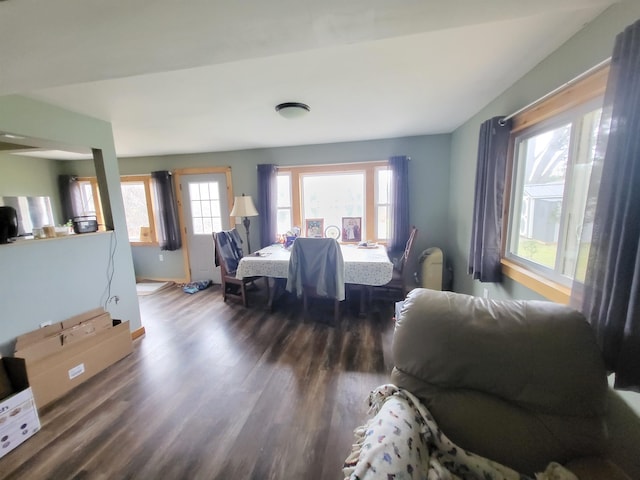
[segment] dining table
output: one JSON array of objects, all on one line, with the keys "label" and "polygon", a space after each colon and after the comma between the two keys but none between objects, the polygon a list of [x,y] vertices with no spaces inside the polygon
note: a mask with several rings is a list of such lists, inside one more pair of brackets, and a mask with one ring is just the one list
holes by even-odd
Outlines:
[{"label": "dining table", "polygon": [[[376,244],[359,245],[355,244],[340,244],[344,265],[344,278],[345,284],[365,287],[380,286],[384,285],[391,280],[393,272],[393,264],[390,260],[384,245]],[[255,277],[261,276],[275,279],[274,288],[270,289],[268,304],[269,309],[273,309],[273,304],[278,294],[282,292],[283,287],[288,276],[289,262],[291,253],[290,248],[286,248],[281,244],[273,244],[244,257],[240,260],[236,273],[236,278]],[[366,310],[365,294],[364,290],[360,296],[360,315],[364,314]]]}]

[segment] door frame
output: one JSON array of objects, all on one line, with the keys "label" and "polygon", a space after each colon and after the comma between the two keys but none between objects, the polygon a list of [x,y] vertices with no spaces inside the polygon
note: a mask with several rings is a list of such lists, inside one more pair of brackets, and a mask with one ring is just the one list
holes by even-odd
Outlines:
[{"label": "door frame", "polygon": [[[186,220],[183,208],[184,203],[183,194],[181,186],[181,180],[183,175],[214,174],[225,174],[226,179],[227,197],[228,205],[232,207],[234,198],[231,171],[231,166],[224,167],[200,167],[177,169],[173,171],[174,181],[174,188],[177,193],[178,215],[179,219],[183,254],[183,264],[186,283],[191,282],[191,278],[189,250],[187,238]],[[235,217],[230,216],[229,221],[232,226],[235,224]],[[213,237],[212,239],[212,247],[213,245]]]}]

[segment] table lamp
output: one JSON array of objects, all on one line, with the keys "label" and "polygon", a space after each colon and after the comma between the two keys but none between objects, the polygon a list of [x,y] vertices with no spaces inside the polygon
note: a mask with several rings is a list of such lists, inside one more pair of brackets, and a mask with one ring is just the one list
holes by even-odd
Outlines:
[{"label": "table lamp", "polygon": [[245,227],[247,240],[248,254],[250,254],[251,250],[249,236],[250,221],[248,217],[253,216],[258,216],[259,214],[254,204],[251,196],[246,196],[243,192],[242,196],[236,196],[234,202],[230,215],[236,217],[243,217],[243,223]]}]

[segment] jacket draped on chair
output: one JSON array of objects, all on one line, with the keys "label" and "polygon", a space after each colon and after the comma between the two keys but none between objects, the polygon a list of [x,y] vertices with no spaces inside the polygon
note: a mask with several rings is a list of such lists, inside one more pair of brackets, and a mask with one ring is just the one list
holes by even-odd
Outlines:
[{"label": "jacket draped on chair", "polygon": [[286,290],[290,292],[296,291],[298,297],[303,295],[304,286],[315,285],[317,295],[336,299],[340,301],[345,300],[344,267],[344,263],[339,244],[332,238],[298,238],[294,242],[290,259]]}]

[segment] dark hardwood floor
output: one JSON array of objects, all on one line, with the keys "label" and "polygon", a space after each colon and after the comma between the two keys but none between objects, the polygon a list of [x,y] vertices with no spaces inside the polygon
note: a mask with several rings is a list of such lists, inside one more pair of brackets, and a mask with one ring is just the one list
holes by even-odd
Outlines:
[{"label": "dark hardwood floor", "polygon": [[391,368],[390,347],[393,330],[391,304],[381,304],[365,319],[345,310],[340,325],[334,328],[318,322],[302,322],[302,306],[289,300],[273,315],[264,310],[265,298],[256,298],[262,291],[250,293],[251,308],[246,309],[234,301],[223,302],[218,285],[189,296],[176,287],[139,299],[146,335],[133,343],[135,352],[39,412],[43,430],[0,460],[0,477],[8,479],[322,479],[342,479],[341,468],[353,442],[353,429],[367,419],[366,397],[371,389],[388,381]]}]

